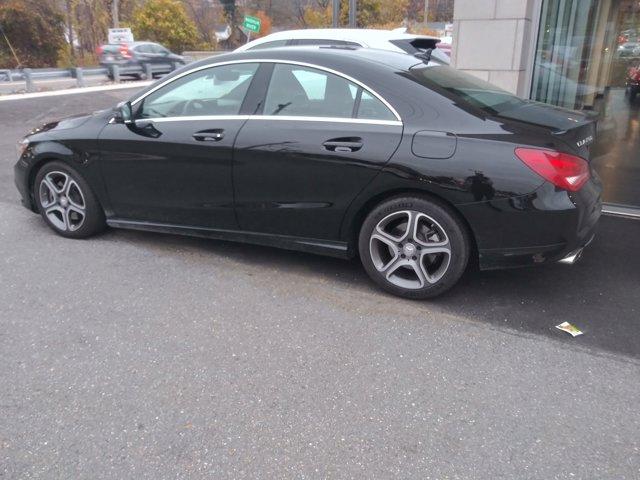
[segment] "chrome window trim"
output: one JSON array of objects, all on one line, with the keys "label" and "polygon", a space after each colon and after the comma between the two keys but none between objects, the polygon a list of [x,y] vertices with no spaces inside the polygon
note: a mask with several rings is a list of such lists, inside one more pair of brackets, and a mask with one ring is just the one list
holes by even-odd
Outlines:
[{"label": "chrome window trim", "polygon": [[185,116],[163,117],[144,118],[136,119],[135,122],[145,122],[162,123],[166,122],[187,121],[216,120],[246,120],[250,118],[250,115],[203,115],[199,116]]},{"label": "chrome window trim", "polygon": [[[241,60],[234,60],[204,65],[189,70],[162,82],[147,92],[131,101],[131,106],[135,105],[151,94],[163,87],[185,76],[205,69],[234,64],[253,63],[278,63],[302,66],[321,70],[341,77],[359,86],[374,96],[384,104],[394,115],[399,123],[403,121],[400,116],[393,106],[388,103],[382,96],[362,82],[350,76],[327,67],[309,63],[289,60],[265,59],[243,59]],[[350,120],[365,120],[363,119],[358,119],[350,118]],[[319,117],[307,117],[310,118],[321,118]]]},{"label": "chrome window trim", "polygon": [[364,119],[345,117],[327,117],[305,116],[297,116],[259,115],[251,115],[250,120],[270,120],[300,121],[323,122],[348,123],[369,124],[378,125],[401,126],[404,124],[400,121],[368,119]]},{"label": "chrome window trim", "polygon": [[135,122],[149,122],[158,123],[188,121],[217,120],[244,120],[289,121],[324,122],[333,123],[348,123],[378,125],[395,126],[402,126],[403,122],[388,120],[362,119],[354,118],[332,117],[296,116],[281,116],[259,115],[203,115],[201,116],[184,116],[144,118],[136,119]]}]

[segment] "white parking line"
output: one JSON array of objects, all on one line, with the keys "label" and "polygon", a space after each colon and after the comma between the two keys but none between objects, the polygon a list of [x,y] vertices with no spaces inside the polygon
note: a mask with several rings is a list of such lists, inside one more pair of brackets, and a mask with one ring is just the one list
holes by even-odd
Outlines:
[{"label": "white parking line", "polygon": [[0,95],[0,101],[20,100],[63,95],[87,93],[112,90],[140,88],[151,84],[153,81],[138,81],[136,82],[131,82],[118,84],[108,85],[66,89],[42,92],[38,92],[17,94]]}]

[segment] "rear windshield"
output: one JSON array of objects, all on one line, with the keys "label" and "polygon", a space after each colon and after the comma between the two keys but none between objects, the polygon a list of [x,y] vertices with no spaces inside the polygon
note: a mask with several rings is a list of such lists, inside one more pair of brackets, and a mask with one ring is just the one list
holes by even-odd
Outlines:
[{"label": "rear windshield", "polygon": [[460,72],[446,66],[435,65],[412,67],[409,72],[410,78],[425,86],[446,96],[457,102],[462,102],[491,114],[498,114],[523,106],[526,102],[510,93],[471,75]]}]

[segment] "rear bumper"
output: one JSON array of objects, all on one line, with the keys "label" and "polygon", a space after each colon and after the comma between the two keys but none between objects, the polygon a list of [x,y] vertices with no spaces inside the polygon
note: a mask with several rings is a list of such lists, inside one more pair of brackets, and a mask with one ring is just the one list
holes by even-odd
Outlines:
[{"label": "rear bumper", "polygon": [[484,270],[538,265],[562,260],[582,252],[594,237],[601,212],[601,185],[596,175],[580,191],[573,193],[556,190],[552,185],[546,184],[531,194],[526,196],[467,205],[459,208],[470,224],[477,241],[480,268]]},{"label": "rear bumper", "polygon": [[595,235],[588,240],[586,244],[571,252],[564,257],[557,262],[559,263],[569,265],[575,264],[582,256],[584,250],[591,242],[595,236]]}]

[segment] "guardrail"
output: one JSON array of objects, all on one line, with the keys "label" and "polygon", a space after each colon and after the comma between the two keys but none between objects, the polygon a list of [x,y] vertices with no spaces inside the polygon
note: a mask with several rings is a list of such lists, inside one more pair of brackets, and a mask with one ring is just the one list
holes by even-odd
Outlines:
[{"label": "guardrail", "polygon": [[[144,63],[140,65],[122,66],[115,64],[104,67],[80,67],[65,69],[46,68],[32,69],[28,68],[18,69],[0,69],[0,82],[25,82],[25,88],[28,93],[36,91],[36,81],[71,78],[76,80],[76,87],[82,87],[86,86],[85,78],[90,77],[103,76],[119,84],[123,76],[136,76],[141,79],[151,79],[155,76],[166,75],[182,65],[177,62],[162,64]],[[197,52],[198,54],[209,53],[210,57],[224,52]],[[190,56],[184,56],[187,64],[195,59]],[[201,59],[203,56],[198,55]]]}]

